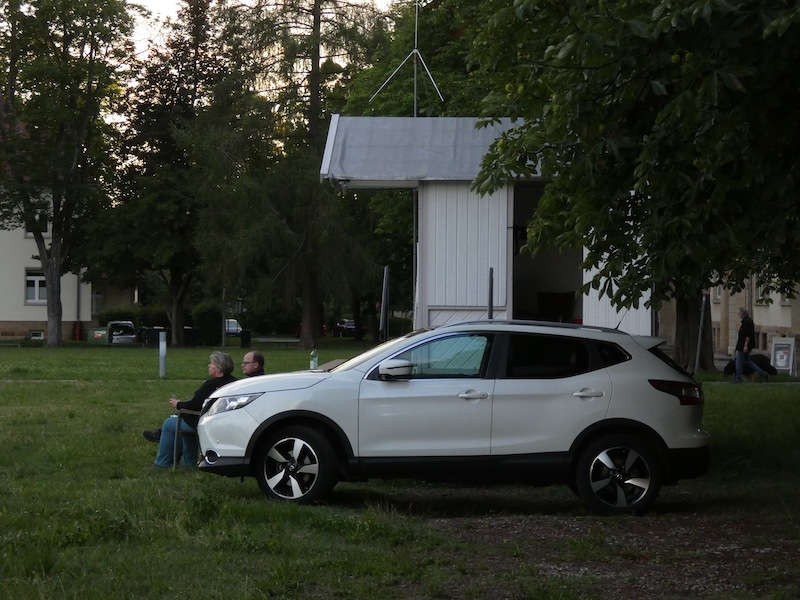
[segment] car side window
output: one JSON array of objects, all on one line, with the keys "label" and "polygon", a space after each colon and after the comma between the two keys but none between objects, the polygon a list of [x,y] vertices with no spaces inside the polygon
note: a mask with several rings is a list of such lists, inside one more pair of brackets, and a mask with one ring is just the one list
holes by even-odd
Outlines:
[{"label": "car side window", "polygon": [[436,339],[422,344],[398,355],[393,358],[407,360],[412,363],[412,371],[411,378],[456,378],[481,377],[483,367],[489,346],[489,336],[480,334],[469,335],[459,335]]},{"label": "car side window", "polygon": [[512,334],[509,340],[508,359],[506,378],[521,378],[540,379],[569,377],[589,370],[589,353],[585,341],[575,338],[529,334]]}]

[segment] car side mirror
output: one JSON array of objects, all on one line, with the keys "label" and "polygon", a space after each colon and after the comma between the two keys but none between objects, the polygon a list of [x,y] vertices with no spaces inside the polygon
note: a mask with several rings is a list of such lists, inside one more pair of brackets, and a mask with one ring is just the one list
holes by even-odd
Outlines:
[{"label": "car side mirror", "polygon": [[379,375],[382,380],[388,380],[409,378],[411,376],[413,364],[410,361],[402,359],[389,359],[379,363]]}]

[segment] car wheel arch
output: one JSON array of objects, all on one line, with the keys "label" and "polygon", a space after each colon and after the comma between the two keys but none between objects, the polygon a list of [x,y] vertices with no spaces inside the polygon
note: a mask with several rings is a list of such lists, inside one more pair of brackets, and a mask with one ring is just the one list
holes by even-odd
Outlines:
[{"label": "car wheel arch", "polygon": [[274,415],[260,424],[252,434],[246,449],[246,457],[251,460],[259,445],[265,440],[272,431],[293,426],[301,426],[313,428],[326,436],[337,455],[342,469],[353,459],[354,455],[350,441],[344,431],[332,420],[324,415],[310,411],[296,410],[281,413]]},{"label": "car wheel arch", "polygon": [[647,441],[657,453],[663,464],[669,448],[661,436],[651,427],[643,423],[634,420],[617,418],[613,418],[597,422],[583,430],[575,439],[569,449],[570,460],[574,469],[578,458],[585,447],[600,436],[612,434],[635,434]]}]

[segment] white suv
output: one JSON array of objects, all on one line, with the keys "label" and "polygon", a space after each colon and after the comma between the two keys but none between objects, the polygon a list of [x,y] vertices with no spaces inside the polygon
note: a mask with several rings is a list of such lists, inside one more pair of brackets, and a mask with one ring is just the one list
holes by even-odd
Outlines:
[{"label": "white suv", "polygon": [[701,428],[704,397],[700,386],[658,349],[659,338],[634,337],[614,329],[532,322],[484,321],[446,326],[392,340],[327,371],[323,370],[270,375],[241,380],[218,389],[206,403],[198,428],[203,453],[200,469],[228,476],[252,475],[268,497],[293,502],[312,502],[326,495],[338,481],[391,476],[488,481],[567,482],[592,511],[604,513],[642,512],[653,502],[662,484],[706,473],[709,459],[709,436]]}]

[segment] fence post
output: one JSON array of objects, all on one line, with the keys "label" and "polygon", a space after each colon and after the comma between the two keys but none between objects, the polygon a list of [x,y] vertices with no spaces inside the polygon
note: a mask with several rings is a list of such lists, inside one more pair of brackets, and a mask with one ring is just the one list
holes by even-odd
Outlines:
[{"label": "fence post", "polygon": [[491,266],[489,269],[488,302],[488,319],[491,320],[493,319],[493,269]]},{"label": "fence post", "polygon": [[159,333],[159,378],[165,378],[166,374],[166,361],[167,339],[167,334],[164,330]]}]

